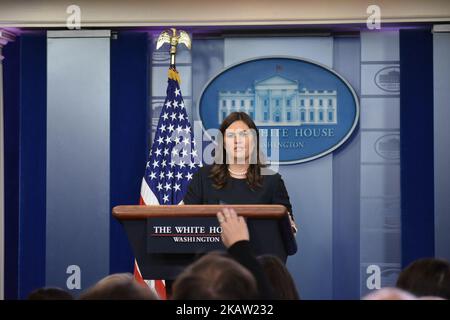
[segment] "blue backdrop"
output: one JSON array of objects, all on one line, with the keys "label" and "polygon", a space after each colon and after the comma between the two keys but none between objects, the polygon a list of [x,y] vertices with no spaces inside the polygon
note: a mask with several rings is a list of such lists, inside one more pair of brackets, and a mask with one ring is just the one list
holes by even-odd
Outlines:
[{"label": "blue backdrop", "polygon": [[[288,190],[294,200],[294,210],[300,224],[299,251],[288,264],[304,298],[357,298],[368,290],[365,286],[367,265],[378,264],[382,267],[384,285],[395,279],[400,267],[419,257],[434,255],[433,111],[433,97],[433,74],[432,37],[429,30],[409,30],[399,32],[362,32],[360,37],[315,38],[287,40],[299,56],[319,55],[310,48],[322,48],[321,53],[336,71],[349,80],[361,99],[361,124],[349,141],[331,156],[307,164],[282,167],[281,172],[286,178]],[[48,213],[46,205],[47,149],[47,36],[40,33],[24,35],[4,48],[5,176],[5,273],[5,295],[8,299],[25,298],[31,290],[46,285],[66,286],[64,282],[49,282],[46,276],[46,245],[62,239],[46,238]],[[123,229],[110,215],[110,209],[117,204],[137,204],[149,145],[148,134],[152,127],[151,120],[159,117],[158,107],[152,107],[150,101],[157,102],[165,90],[167,66],[150,55],[149,45],[153,45],[146,32],[120,32],[110,43],[109,170],[107,174],[109,205],[103,214],[108,216],[102,229],[106,238],[107,264],[101,267],[110,272],[132,271],[133,257]],[[278,50],[285,39],[256,37],[249,39],[194,39],[192,56],[184,51],[179,60],[184,95],[190,115],[196,112],[200,92],[206,82],[232,60],[239,61],[244,54],[251,54],[261,43],[269,50]],[[374,76],[382,68],[399,65],[401,70],[400,92],[385,92],[374,85]],[[400,153],[395,159],[384,158],[377,141],[386,135],[400,136],[400,128],[396,126],[397,118],[401,123],[401,150],[390,150],[390,155]],[[325,194],[326,203],[314,202],[315,198],[306,198],[312,190],[319,197]],[[80,217],[80,226],[94,217]],[[89,278],[90,268],[85,266],[83,277]],[[242,45],[249,50],[237,51]],[[62,223],[62,229],[71,227]],[[69,242],[60,245],[74,246]]]}]

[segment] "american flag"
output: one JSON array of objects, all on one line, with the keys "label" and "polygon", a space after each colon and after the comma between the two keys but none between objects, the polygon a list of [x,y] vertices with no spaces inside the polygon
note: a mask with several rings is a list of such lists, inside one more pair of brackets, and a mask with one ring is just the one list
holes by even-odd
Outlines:
[{"label": "american flag", "polygon": [[[177,71],[169,68],[168,79],[168,85],[166,95],[149,155],[144,176],[142,182],[140,204],[145,205],[177,205],[181,202],[193,175],[202,164],[196,150],[193,130],[190,124],[180,89],[180,78]],[[135,276],[138,281],[146,283],[162,299],[166,299],[165,280],[149,280],[143,279],[135,260]]]}]

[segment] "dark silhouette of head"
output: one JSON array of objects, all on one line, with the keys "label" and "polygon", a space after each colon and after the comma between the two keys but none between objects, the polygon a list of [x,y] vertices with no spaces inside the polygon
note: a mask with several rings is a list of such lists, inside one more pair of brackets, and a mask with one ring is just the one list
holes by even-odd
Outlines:
[{"label": "dark silhouette of head", "polygon": [[400,273],[396,286],[401,289],[405,290],[419,297],[428,296],[443,297],[441,298],[450,299],[450,265],[448,261],[431,258],[423,258],[415,261],[408,266]]},{"label": "dark silhouette of head", "polygon": [[417,298],[413,295],[410,293],[400,289],[396,288],[385,287],[371,292],[362,298],[362,300],[416,300]]},{"label": "dark silhouette of head", "polygon": [[264,270],[268,278],[273,290],[276,299],[283,300],[299,300],[300,298],[294,282],[289,272],[283,263],[278,257],[271,255],[262,255],[257,258]]},{"label": "dark silhouette of head", "polygon": [[130,273],[122,273],[120,274],[115,274],[107,276],[88,289],[80,295],[80,300],[156,300],[157,298],[148,287],[138,283]]},{"label": "dark silhouette of head", "polygon": [[231,258],[217,253],[209,253],[198,260],[186,268],[177,278],[173,286],[173,294],[172,299],[177,300],[236,300],[255,299],[258,297],[256,281],[253,276],[247,269]]},{"label": "dark silhouette of head", "polygon": [[73,300],[73,296],[68,292],[60,288],[52,287],[43,287],[45,288],[40,288],[35,290],[28,295],[27,299],[30,300]]}]

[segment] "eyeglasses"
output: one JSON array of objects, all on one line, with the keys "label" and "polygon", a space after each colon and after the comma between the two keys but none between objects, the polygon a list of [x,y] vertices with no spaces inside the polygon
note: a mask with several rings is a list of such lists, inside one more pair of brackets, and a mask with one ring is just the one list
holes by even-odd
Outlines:
[{"label": "eyeglasses", "polygon": [[225,136],[226,138],[233,139],[237,136],[240,138],[246,138],[250,136],[252,134],[248,131],[244,130],[234,131],[234,130],[232,131],[226,131]]}]

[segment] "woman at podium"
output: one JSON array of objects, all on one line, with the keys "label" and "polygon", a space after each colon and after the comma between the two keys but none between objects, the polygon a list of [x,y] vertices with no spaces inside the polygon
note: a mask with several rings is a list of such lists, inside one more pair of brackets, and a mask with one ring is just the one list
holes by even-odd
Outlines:
[{"label": "woman at podium", "polygon": [[219,146],[216,151],[214,164],[201,167],[194,175],[183,200],[184,204],[278,204],[283,205],[287,208],[294,233],[297,231],[287,190],[280,174],[267,169],[263,163],[259,145],[259,135],[257,127],[249,115],[243,112],[233,112],[224,119],[219,129],[222,134],[223,140],[219,139]]}]

